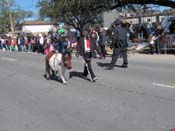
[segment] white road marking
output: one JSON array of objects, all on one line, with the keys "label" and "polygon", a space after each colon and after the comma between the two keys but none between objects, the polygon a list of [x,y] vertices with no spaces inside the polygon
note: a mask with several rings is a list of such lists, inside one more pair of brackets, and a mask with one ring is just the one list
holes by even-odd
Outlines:
[{"label": "white road marking", "polygon": [[16,61],[16,59],[8,58],[2,57],[4,58],[0,58],[3,60],[12,61]]},{"label": "white road marking", "polygon": [[153,85],[161,87],[170,88],[174,89],[175,87],[175,86],[163,84],[157,83],[153,83]]}]

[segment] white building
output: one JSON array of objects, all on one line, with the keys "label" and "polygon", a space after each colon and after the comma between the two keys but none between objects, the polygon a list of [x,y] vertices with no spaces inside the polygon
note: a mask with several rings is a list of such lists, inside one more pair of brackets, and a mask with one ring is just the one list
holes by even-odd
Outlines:
[{"label": "white building", "polygon": [[147,23],[148,19],[149,19],[154,23],[159,22],[161,23],[164,18],[168,16],[174,16],[175,12],[175,10],[171,10],[167,11],[161,13],[160,11],[151,12],[145,13],[147,14],[143,14],[139,16],[138,17],[135,13],[131,12],[128,12],[124,10],[120,12],[114,9],[114,10],[106,12],[103,13],[104,26],[109,28],[112,23],[117,19],[115,18],[124,17],[125,15],[126,21],[128,21],[130,24],[132,21],[132,24],[143,24]]},{"label": "white building", "polygon": [[34,21],[27,21],[22,24],[22,30],[21,31],[25,33],[30,33],[34,34],[41,33],[48,33],[53,27],[53,23],[49,22],[42,21],[36,20]]}]

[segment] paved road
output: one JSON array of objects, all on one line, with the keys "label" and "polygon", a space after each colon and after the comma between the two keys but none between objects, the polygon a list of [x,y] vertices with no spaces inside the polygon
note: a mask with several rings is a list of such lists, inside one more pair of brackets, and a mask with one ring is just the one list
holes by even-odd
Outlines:
[{"label": "paved road", "polygon": [[[129,68],[125,69],[117,67],[112,71],[104,70],[104,65],[110,62],[110,58],[103,60],[93,60],[92,65],[93,63],[94,70],[99,79],[96,83],[91,83],[88,81],[81,78],[81,72],[83,69],[83,63],[81,58],[73,58],[73,69],[67,72],[67,78],[71,74],[72,77],[68,79],[68,85],[63,85],[57,81],[52,80],[48,81],[43,77],[44,71],[44,56],[42,55],[8,52],[0,52],[0,53],[0,131],[167,131],[172,128],[175,128],[175,60],[175,56],[139,55],[134,54],[129,55]],[[119,60],[117,64],[121,64],[122,60]]]}]

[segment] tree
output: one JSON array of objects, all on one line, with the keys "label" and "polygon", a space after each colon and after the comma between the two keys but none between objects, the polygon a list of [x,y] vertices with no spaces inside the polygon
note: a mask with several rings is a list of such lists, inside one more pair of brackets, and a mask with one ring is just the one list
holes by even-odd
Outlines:
[{"label": "tree", "polygon": [[17,30],[20,28],[21,23],[23,23],[26,17],[27,18],[28,18],[32,16],[33,14],[34,13],[30,11],[26,11],[22,9],[19,8],[17,9],[13,12],[14,23],[16,31]]},{"label": "tree", "polygon": [[1,33],[5,32],[7,28],[10,28],[9,24],[10,26],[9,20],[7,20],[8,14],[8,8],[7,4],[5,0],[1,0],[0,3],[0,27]]},{"label": "tree", "polygon": [[38,5],[40,8],[40,14],[41,18],[49,18],[53,21],[55,22],[59,21],[63,21],[67,24],[72,26],[75,28],[80,30],[85,26],[90,23],[93,23],[96,17],[102,12],[114,9],[128,5],[135,4],[154,4],[172,7],[175,7],[175,0],[41,0]]},{"label": "tree", "polygon": [[[102,3],[103,5],[104,0],[41,0],[43,1],[39,2],[40,12],[39,11],[41,18],[49,18],[53,21],[55,22],[59,21],[63,21],[67,24],[72,26],[77,29],[81,30],[85,25],[95,22],[95,21],[98,17],[98,15],[102,12],[102,8],[99,8],[98,10],[99,3]],[[48,9],[47,10],[47,11],[44,10]]]},{"label": "tree", "polygon": [[11,29],[11,25],[9,15],[13,16],[11,21],[13,22],[14,28],[15,29],[17,29],[19,25],[19,23],[23,22],[24,20],[24,18],[30,17],[32,16],[32,12],[23,10],[19,7],[16,6],[14,0],[0,0],[0,32],[3,33],[13,30]]}]

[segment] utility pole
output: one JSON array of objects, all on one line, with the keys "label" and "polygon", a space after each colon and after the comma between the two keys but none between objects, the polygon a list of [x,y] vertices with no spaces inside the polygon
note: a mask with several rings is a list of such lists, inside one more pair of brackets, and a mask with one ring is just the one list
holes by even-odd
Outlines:
[{"label": "utility pole", "polygon": [[12,32],[12,37],[14,34],[14,28],[12,16],[11,10],[11,6],[9,0],[7,0],[7,4],[9,9],[8,15],[9,13],[10,26],[10,28]]}]

